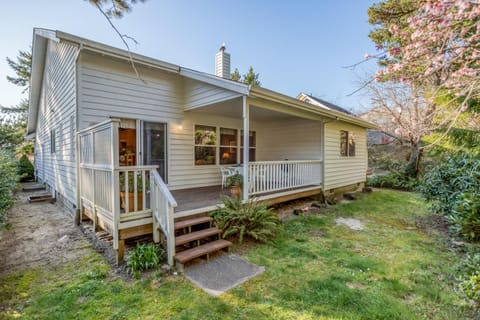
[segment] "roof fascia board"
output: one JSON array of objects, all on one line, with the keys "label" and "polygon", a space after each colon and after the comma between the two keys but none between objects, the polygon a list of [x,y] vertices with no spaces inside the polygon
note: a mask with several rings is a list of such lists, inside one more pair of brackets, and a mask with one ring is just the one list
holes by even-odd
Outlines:
[{"label": "roof fascia board", "polygon": [[79,37],[66,33],[60,31],[56,31],[56,34],[59,39],[64,41],[76,43],[82,45],[82,49],[104,54],[108,54],[122,59],[129,60],[133,59],[135,63],[137,63],[164,70],[172,72],[178,73],[180,69],[180,66],[163,61],[159,60],[135,53],[125,50],[117,48],[94,41]]},{"label": "roof fascia board", "polygon": [[257,87],[252,87],[250,91],[252,97],[257,97],[274,101],[279,103],[286,104],[293,107],[319,114],[327,118],[344,121],[350,123],[363,127],[373,129],[378,129],[378,126],[369,122],[350,116],[338,111],[329,109],[320,109],[317,107],[306,102],[301,101],[297,99],[284,95],[268,89]]},{"label": "roof fascia board", "polygon": [[248,96],[250,92],[250,86],[245,84],[230,80],[228,80],[201,72],[186,68],[180,67],[180,75],[181,75],[187,78],[203,82],[232,91],[236,92],[240,94]]}]

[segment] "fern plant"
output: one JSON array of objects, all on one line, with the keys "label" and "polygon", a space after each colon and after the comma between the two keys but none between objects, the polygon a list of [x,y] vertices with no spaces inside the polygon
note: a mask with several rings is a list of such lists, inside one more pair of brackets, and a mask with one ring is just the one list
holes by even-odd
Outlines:
[{"label": "fern plant", "polygon": [[224,196],[221,199],[224,207],[220,207],[211,214],[214,219],[215,223],[218,228],[223,230],[223,237],[237,237],[241,244],[246,236],[258,241],[265,242],[273,237],[278,229],[280,222],[277,214],[264,203],[260,203],[254,200],[249,200],[243,204],[241,199],[237,199],[230,197]]}]

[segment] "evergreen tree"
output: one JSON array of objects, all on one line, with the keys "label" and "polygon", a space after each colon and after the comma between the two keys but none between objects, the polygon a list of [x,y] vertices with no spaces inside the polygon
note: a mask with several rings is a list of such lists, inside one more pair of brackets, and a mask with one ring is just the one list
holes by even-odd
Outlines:
[{"label": "evergreen tree", "polygon": [[243,75],[243,81],[246,85],[247,84],[254,86],[261,86],[261,82],[259,80],[259,74],[254,72],[253,68],[254,67],[250,66],[248,73]]},{"label": "evergreen tree", "polygon": [[[22,99],[18,105],[7,107],[0,105],[0,147],[12,150],[22,147],[23,151],[32,150],[31,143],[23,143],[26,130],[26,126],[29,103],[27,99]],[[7,80],[13,84],[24,88],[23,93],[25,93],[29,88],[29,84],[31,72],[32,54],[28,51],[20,51],[16,59],[16,61],[7,57],[7,63],[13,70],[15,74],[14,76],[7,76]]]},{"label": "evergreen tree", "polygon": [[238,81],[242,80],[241,79],[241,75],[238,69],[239,68],[235,68],[234,72],[231,75],[231,80]]},{"label": "evergreen tree", "polygon": [[31,71],[32,56],[31,52],[27,51],[23,51],[19,50],[19,54],[16,62],[8,57],[6,59],[9,66],[14,70],[17,77],[7,76],[7,80],[12,83],[25,89],[21,93],[25,93],[28,89],[30,79]]}]

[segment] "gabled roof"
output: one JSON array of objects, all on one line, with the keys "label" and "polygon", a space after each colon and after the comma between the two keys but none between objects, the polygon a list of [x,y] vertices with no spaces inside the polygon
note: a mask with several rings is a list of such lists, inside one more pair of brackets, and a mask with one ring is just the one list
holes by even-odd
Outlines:
[{"label": "gabled roof", "polygon": [[[63,42],[78,46],[79,50],[84,50],[129,61],[132,60],[134,63],[177,74],[183,77],[203,82],[209,84],[250,97],[260,97],[285,104],[292,108],[300,109],[317,114],[327,118],[340,120],[355,124],[367,128],[376,128],[376,125],[358,118],[354,116],[349,112],[344,109],[322,100],[306,95],[317,102],[313,103],[299,100],[268,89],[257,87],[253,87],[237,81],[226,79],[202,72],[182,67],[178,65],[131,52],[70,34],[54,30],[35,28],[33,33],[32,56],[32,73],[30,81],[30,101],[27,128],[27,138],[33,136],[36,130],[38,111],[46,57],[46,50],[48,41]],[[317,105],[317,108],[312,108],[312,104]],[[321,110],[318,106],[324,107]]]},{"label": "gabled roof", "polygon": [[353,113],[339,106],[311,95],[308,95],[302,92],[296,97],[302,101],[310,103],[318,106],[324,108],[331,110],[335,110],[341,112],[351,115],[355,115]]}]

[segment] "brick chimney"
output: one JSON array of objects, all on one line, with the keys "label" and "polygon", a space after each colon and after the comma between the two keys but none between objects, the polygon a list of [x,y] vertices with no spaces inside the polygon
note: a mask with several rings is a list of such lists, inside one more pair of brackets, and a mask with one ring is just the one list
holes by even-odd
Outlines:
[{"label": "brick chimney", "polygon": [[225,43],[223,43],[219,51],[215,56],[215,75],[226,79],[230,79],[231,77],[230,58],[230,54],[225,52],[226,46],[225,48]]}]

